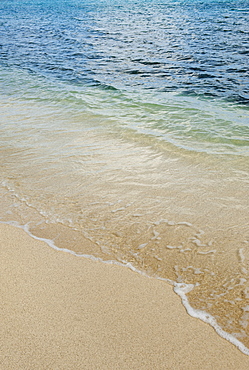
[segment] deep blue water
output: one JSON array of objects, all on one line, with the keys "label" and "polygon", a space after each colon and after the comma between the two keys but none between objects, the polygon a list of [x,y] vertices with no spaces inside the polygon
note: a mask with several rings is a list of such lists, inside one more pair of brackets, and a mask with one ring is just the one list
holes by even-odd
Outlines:
[{"label": "deep blue water", "polygon": [[249,103],[249,1],[172,1],[166,0],[142,1],[90,1],[82,0],[60,1],[54,0],[32,1],[2,0],[0,4],[0,65],[10,68],[16,67],[27,71],[32,74],[42,76],[77,86],[87,85],[136,91],[145,89],[162,92],[171,91],[186,95],[219,98],[245,105]]}]

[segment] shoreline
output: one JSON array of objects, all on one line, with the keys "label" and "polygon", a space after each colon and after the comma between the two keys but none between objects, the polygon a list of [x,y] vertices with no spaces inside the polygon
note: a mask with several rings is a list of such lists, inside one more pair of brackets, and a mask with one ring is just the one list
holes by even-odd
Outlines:
[{"label": "shoreline", "polygon": [[44,242],[30,237],[24,230],[8,224],[0,224],[1,259],[2,263],[1,292],[3,325],[2,344],[2,369],[42,369],[46,368],[61,369],[149,369],[153,368],[160,369],[232,369],[237,368],[241,370],[249,368],[249,357],[240,352],[235,346],[218,336],[212,327],[205,323],[189,316],[186,312],[179,297],[173,292],[173,288],[164,281],[146,277],[121,266],[103,263],[84,258],[77,258],[73,255],[52,249]]}]

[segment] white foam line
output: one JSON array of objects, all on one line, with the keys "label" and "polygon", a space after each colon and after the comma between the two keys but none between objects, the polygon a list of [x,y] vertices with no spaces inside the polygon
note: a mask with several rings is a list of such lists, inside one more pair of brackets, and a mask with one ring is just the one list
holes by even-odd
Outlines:
[{"label": "white foam line", "polygon": [[177,225],[184,225],[189,227],[193,227],[193,224],[188,222],[178,222]]},{"label": "white foam line", "polygon": [[185,284],[175,283],[174,285],[174,289],[175,293],[179,295],[185,308],[190,316],[197,318],[212,326],[219,336],[220,336],[236,346],[240,351],[247,355],[249,355],[249,348],[248,348],[236,338],[234,337],[230,334],[224,331],[217,323],[214,317],[207,313],[203,311],[195,309],[192,308],[189,303],[185,293],[187,293],[187,292],[183,290],[186,289],[187,285]]},{"label": "white foam line", "polygon": [[[203,311],[192,308],[189,303],[186,294],[195,288],[193,284],[189,284],[177,283],[169,279],[159,277],[155,277],[156,279],[164,281],[173,286],[174,286],[174,291],[181,299],[182,303],[186,310],[189,315],[202,321],[212,326],[219,336],[225,339],[237,347],[244,354],[249,356],[249,349],[241,342],[230,334],[224,331],[217,323],[214,317],[207,313]],[[120,262],[111,260],[107,261],[104,261],[100,258],[89,255],[83,254],[79,254],[71,250],[64,248],[60,248],[56,246],[52,240],[44,238],[37,237],[30,232],[27,224],[23,226],[20,225],[16,222],[6,222],[0,221],[0,224],[7,224],[23,229],[28,235],[37,240],[43,241],[49,246],[58,251],[62,251],[73,255],[77,257],[81,257],[96,261],[102,262],[108,264],[112,264],[129,268],[131,270],[149,278],[152,278],[144,272],[137,269],[130,263],[124,261]]]},{"label": "white foam line", "polygon": [[93,260],[93,261],[97,261],[109,264],[116,264],[124,266],[120,262],[120,264],[116,261],[110,261],[112,260],[107,261],[103,261],[101,258],[90,255],[84,254],[80,254],[66,248],[61,248],[57,247],[51,239],[49,239],[38,237],[32,234],[29,230],[28,224],[27,224],[23,226],[19,224],[16,222],[4,222],[0,221],[0,224],[7,224],[21,229],[25,231],[28,235],[34,239],[45,242],[48,246],[58,251],[65,252],[73,255],[77,257],[81,257]]},{"label": "white foam line", "polygon": [[117,209],[111,211],[112,213],[116,213],[116,212],[125,210],[125,207],[121,207]]},{"label": "white foam line", "polygon": [[212,253],[216,253],[216,250],[211,250],[207,251],[197,251],[197,255],[198,254],[206,255]]}]

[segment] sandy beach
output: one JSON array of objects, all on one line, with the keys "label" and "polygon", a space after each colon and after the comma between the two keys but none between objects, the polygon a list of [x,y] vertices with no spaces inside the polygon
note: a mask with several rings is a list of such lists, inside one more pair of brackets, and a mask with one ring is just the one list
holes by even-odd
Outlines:
[{"label": "sandy beach", "polygon": [[182,305],[179,298],[165,282],[142,276],[124,267],[96,262],[54,250],[45,243],[32,238],[22,230],[6,224],[0,224],[1,264],[1,357],[0,368],[4,370],[13,369],[68,369],[217,369],[236,369],[240,370],[249,368],[249,357],[243,354],[234,346],[218,336],[210,326],[189,316]]}]

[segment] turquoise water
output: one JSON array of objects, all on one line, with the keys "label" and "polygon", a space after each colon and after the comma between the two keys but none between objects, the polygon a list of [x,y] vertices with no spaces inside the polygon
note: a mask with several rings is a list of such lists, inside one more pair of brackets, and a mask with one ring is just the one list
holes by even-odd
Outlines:
[{"label": "turquoise water", "polygon": [[[178,2],[166,1],[162,2],[154,1],[103,2],[87,1],[29,1],[25,2],[11,1],[2,1],[0,28],[2,37],[0,45],[3,91],[20,94],[34,99],[47,93],[47,99],[68,99],[73,104],[86,107],[90,101],[85,101],[86,93],[91,101],[90,109],[104,108],[107,115],[115,115],[121,124],[130,126],[137,131],[145,130],[149,133],[186,149],[201,151],[232,153],[246,155],[247,151],[249,130],[248,125],[249,78],[248,67],[249,34],[248,25],[248,1],[186,1]],[[19,77],[23,85],[23,91],[16,92]],[[20,71],[25,71],[26,75],[22,77]]]},{"label": "turquoise water", "polygon": [[191,314],[196,315],[213,326],[246,353],[249,346],[249,296],[248,273],[249,269],[248,204],[249,81],[248,66],[249,22],[248,1],[78,1],[17,1],[13,0],[0,3],[0,96],[1,206],[0,217],[3,222],[15,222],[26,227],[35,236],[52,240],[57,247],[125,264],[148,275],[165,279],[175,284]]}]

